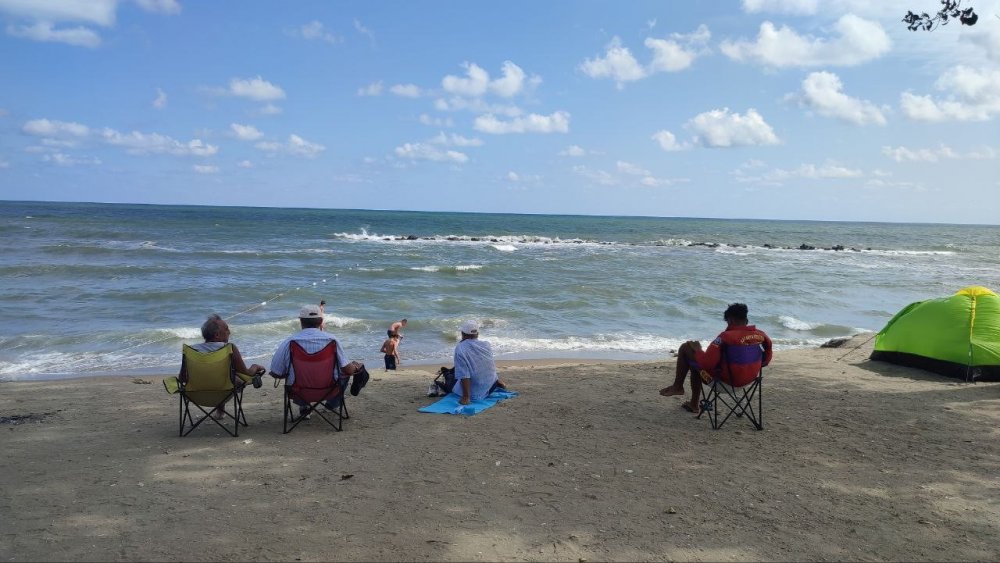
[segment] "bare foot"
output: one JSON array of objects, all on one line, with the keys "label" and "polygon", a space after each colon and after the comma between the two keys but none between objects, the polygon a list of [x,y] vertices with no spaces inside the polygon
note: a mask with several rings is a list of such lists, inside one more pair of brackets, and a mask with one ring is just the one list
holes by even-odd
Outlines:
[{"label": "bare foot", "polygon": [[660,390],[659,394],[666,397],[680,395],[684,394],[684,388],[677,388],[671,385]]},{"label": "bare foot", "polygon": [[686,402],[681,405],[683,409],[694,414],[700,414],[700,406],[692,406],[692,403]]}]

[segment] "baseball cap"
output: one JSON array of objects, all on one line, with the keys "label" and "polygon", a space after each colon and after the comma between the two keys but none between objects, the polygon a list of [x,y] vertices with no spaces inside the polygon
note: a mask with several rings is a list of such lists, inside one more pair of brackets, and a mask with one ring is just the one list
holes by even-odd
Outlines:
[{"label": "baseball cap", "polygon": [[477,321],[473,320],[467,320],[460,325],[460,331],[465,334],[472,335],[478,335],[479,329],[479,325]]},{"label": "baseball cap", "polygon": [[299,318],[322,318],[323,315],[321,314],[319,306],[315,305],[305,305],[300,309]]}]

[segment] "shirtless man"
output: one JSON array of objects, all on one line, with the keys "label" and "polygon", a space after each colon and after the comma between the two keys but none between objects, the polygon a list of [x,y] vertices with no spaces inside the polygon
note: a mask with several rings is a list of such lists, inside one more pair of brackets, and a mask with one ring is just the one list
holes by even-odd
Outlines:
[{"label": "shirtless man", "polygon": [[387,331],[387,336],[397,335],[401,340],[402,336],[401,329],[406,327],[408,319],[404,318],[400,320],[392,323]]},{"label": "shirtless man", "polygon": [[384,342],[380,351],[384,354],[385,370],[396,370],[397,365],[400,361],[398,353],[398,349],[399,335],[390,335]]}]

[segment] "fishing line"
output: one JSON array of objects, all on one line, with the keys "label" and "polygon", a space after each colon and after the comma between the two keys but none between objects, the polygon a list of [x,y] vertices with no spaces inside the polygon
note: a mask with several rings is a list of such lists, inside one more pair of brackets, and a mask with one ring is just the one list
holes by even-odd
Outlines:
[{"label": "fishing line", "polygon": [[863,342],[859,344],[839,358],[835,361],[840,361],[844,358],[869,342],[879,334],[877,332],[872,334],[873,335]]},{"label": "fishing line", "polygon": [[[323,279],[319,282],[312,282],[310,286],[301,286],[288,290],[274,294],[270,298],[266,298],[260,302],[222,318],[227,321],[241,315],[246,314],[278,301],[282,298],[295,293],[301,291],[306,287],[310,289],[318,287],[319,283],[327,284],[327,279]],[[122,352],[149,345],[165,342],[176,338],[176,335],[169,335],[164,337],[143,342],[123,348],[116,350]],[[334,274],[335,279],[339,277],[339,274]]]}]

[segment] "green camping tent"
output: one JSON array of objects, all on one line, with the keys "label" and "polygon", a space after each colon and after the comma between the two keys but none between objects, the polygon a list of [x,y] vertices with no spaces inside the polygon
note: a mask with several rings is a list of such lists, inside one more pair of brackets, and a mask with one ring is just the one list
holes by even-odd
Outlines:
[{"label": "green camping tent", "polygon": [[906,365],[965,380],[1000,381],[1000,297],[988,288],[972,286],[962,289],[951,296],[912,303],[897,313],[877,335],[871,359]]}]

